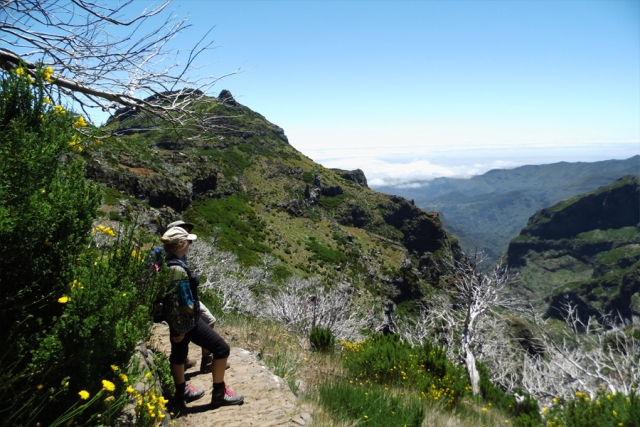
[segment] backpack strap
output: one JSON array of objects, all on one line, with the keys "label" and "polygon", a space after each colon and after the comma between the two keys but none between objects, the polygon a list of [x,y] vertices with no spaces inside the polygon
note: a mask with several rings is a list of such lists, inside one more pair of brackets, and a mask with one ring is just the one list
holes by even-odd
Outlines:
[{"label": "backpack strap", "polygon": [[177,258],[172,258],[166,261],[166,263],[167,267],[176,266],[178,266],[182,268],[186,271],[187,275],[187,277],[191,277],[191,273],[189,268],[187,266],[181,259]]}]

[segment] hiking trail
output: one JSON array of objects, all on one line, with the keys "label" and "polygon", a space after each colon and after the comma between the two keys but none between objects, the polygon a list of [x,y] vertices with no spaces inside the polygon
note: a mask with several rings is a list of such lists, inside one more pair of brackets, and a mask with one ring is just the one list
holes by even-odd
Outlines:
[{"label": "hiking trail", "polygon": [[[244,395],[244,405],[213,408],[209,406],[212,389],[212,375],[199,372],[201,348],[190,342],[189,347],[190,358],[198,361],[195,367],[188,369],[185,374],[187,383],[200,390],[205,390],[205,395],[200,399],[187,404],[189,411],[187,415],[177,418],[177,427],[207,427],[212,426],[237,427],[269,427],[273,426],[292,427],[306,426],[310,423],[311,417],[291,391],[285,380],[273,374],[255,354],[238,347],[232,347],[229,358],[230,366],[225,375],[225,383],[235,392]],[[151,335],[151,347],[155,350],[170,354],[170,346],[168,326],[161,324],[154,324]]]}]

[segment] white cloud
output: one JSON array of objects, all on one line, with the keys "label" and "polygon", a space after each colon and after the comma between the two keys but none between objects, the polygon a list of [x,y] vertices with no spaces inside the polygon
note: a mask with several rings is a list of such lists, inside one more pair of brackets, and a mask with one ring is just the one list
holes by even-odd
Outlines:
[{"label": "white cloud", "polygon": [[501,147],[486,147],[482,149],[457,149],[450,152],[443,151],[430,153],[416,149],[414,154],[402,149],[386,148],[354,149],[355,148],[306,150],[304,154],[328,168],[353,169],[362,169],[371,187],[388,186],[396,186],[400,188],[416,188],[426,185],[428,181],[438,177],[467,178],[485,173],[493,169],[507,169],[529,164],[545,164],[563,161],[573,162],[578,161],[595,161],[611,159],[626,159],[640,152],[640,146],[635,144],[603,149],[603,144],[597,146],[565,147],[520,147],[516,149]]},{"label": "white cloud", "polygon": [[561,137],[551,129],[539,129],[526,133],[522,129],[464,126],[418,124],[402,126],[393,126],[382,123],[371,125],[354,124],[344,125],[328,123],[324,125],[293,126],[286,128],[289,139],[295,147],[318,163],[330,168],[353,169],[362,169],[371,187],[386,185],[410,187],[424,185],[424,182],[439,177],[453,177],[466,178],[485,173],[492,169],[504,169],[533,164],[548,164],[562,161],[573,162],[589,162],[612,159],[625,159],[640,153],[640,141],[636,138],[603,142],[577,135]]}]

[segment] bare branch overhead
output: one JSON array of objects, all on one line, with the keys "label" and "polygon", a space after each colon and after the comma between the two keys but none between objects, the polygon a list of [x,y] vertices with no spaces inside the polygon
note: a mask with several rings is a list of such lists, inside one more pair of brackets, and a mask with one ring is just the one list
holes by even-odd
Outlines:
[{"label": "bare branch overhead", "polygon": [[137,11],[133,8],[139,4],[129,1],[115,5],[85,0],[11,0],[2,2],[0,17],[0,69],[11,70],[22,64],[32,71],[39,62],[54,69],[52,87],[62,96],[77,103],[84,112],[96,108],[113,114],[116,108],[129,107],[152,114],[179,127],[185,125],[188,118],[195,119],[196,126],[208,128],[211,120],[199,117],[188,107],[207,94],[218,80],[237,71],[218,77],[199,74],[203,68],[197,66],[197,59],[213,48],[209,32],[186,49],[174,49],[170,42],[189,27],[186,17],[177,20],[168,10],[169,0],[156,7]]}]

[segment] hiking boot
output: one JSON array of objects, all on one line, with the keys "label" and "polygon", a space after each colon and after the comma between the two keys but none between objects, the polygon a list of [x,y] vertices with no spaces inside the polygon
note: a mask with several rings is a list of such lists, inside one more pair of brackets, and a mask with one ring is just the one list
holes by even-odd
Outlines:
[{"label": "hiking boot", "polygon": [[223,406],[237,405],[241,405],[243,403],[244,399],[242,395],[234,393],[232,390],[225,386],[223,393],[215,394],[212,395],[211,406],[215,408]]},{"label": "hiking boot", "polygon": [[196,365],[196,361],[191,359],[187,358],[184,364],[184,369],[185,371],[195,366]]},{"label": "hiking boot", "polygon": [[198,390],[192,386],[188,384],[186,384],[185,388],[184,397],[184,401],[189,402],[191,402],[199,399],[204,396],[204,390]]},{"label": "hiking boot", "polygon": [[213,360],[213,356],[210,352],[209,354],[203,354],[202,357],[200,367],[200,372],[203,373],[210,373],[212,369]]}]

